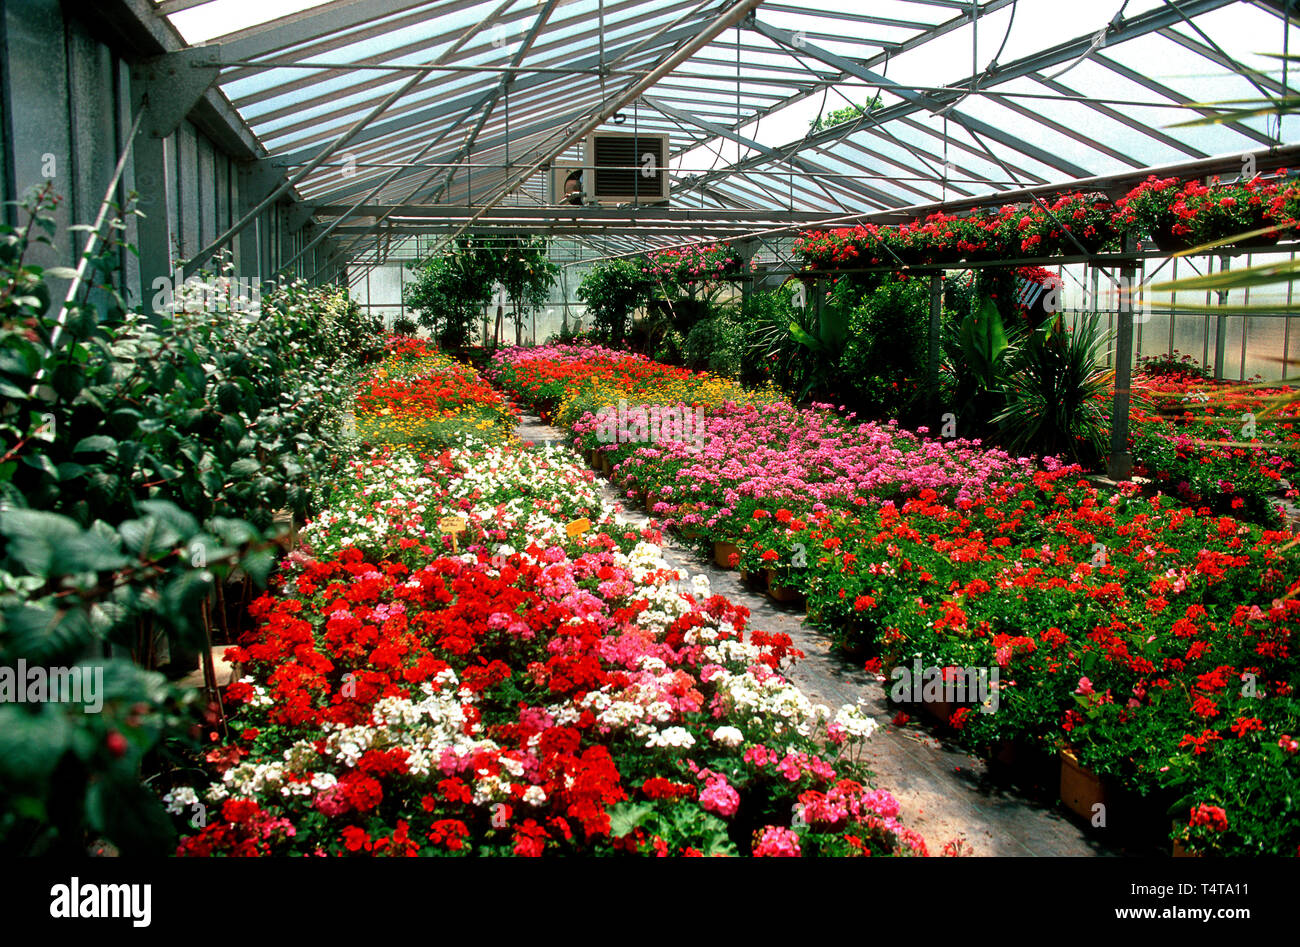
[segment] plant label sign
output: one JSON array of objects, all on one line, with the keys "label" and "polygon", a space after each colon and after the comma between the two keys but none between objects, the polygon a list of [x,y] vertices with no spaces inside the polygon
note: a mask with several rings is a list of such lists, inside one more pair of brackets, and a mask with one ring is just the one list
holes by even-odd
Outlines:
[{"label": "plant label sign", "polygon": [[439,528],[442,533],[451,535],[453,546],[453,551],[458,552],[458,535],[466,531],[467,527],[467,521],[465,517],[457,515],[451,515],[439,519]]},{"label": "plant label sign", "polygon": [[566,531],[569,538],[574,538],[590,530],[592,525],[588,518],[581,518],[567,524]]}]

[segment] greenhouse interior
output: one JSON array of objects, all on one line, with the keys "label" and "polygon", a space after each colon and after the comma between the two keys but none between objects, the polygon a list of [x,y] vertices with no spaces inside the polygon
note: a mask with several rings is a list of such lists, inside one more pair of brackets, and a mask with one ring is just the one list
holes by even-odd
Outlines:
[{"label": "greenhouse interior", "polygon": [[[881,857],[1266,858],[1300,853],[1300,492],[1300,301],[1293,298],[1300,219],[1300,12],[1293,0],[810,0],[0,0],[4,220],[0,225],[0,848],[12,857],[86,859],[241,856],[710,856]],[[54,918],[108,911],[73,880],[48,906]],[[1250,913],[1221,890],[1205,909]]]}]

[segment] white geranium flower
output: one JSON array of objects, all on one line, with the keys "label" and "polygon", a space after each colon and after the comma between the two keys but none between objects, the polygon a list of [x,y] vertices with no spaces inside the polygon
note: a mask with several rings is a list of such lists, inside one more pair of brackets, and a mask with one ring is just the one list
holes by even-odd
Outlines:
[{"label": "white geranium flower", "polygon": [[732,747],[740,746],[744,739],[743,733],[737,728],[732,726],[724,726],[717,728],[714,732],[714,739],[723,746]]}]

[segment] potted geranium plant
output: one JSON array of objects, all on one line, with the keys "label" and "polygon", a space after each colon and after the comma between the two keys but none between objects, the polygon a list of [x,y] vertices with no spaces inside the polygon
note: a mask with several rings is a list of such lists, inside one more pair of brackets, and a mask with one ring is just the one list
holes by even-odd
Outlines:
[{"label": "potted geranium plant", "polygon": [[[1135,230],[1150,237],[1159,249],[1175,253],[1194,246],[1189,218],[1192,214],[1179,199],[1181,195],[1180,180],[1175,177],[1162,178],[1152,175],[1116,202],[1112,222],[1117,231]],[[1175,212],[1175,203],[1180,203],[1180,210]]]},{"label": "potted geranium plant", "polygon": [[1195,214],[1191,219],[1192,235],[1197,245],[1231,239],[1234,246],[1265,247],[1275,244],[1279,240],[1281,216],[1274,208],[1273,200],[1279,189],[1277,183],[1265,181],[1258,176],[1223,186],[1215,176],[1206,186],[1192,180],[1183,188],[1183,202]]},{"label": "potted geranium plant", "polygon": [[1113,206],[1104,194],[1092,192],[1074,192],[1060,197],[1046,205],[1033,203],[1015,224],[1020,238],[1019,251],[1028,256],[1076,255],[1082,250],[1091,254],[1115,247],[1119,240],[1112,224]]}]

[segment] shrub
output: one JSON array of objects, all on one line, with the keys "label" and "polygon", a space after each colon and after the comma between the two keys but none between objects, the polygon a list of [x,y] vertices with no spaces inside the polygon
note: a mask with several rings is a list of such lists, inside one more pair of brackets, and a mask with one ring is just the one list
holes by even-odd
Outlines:
[{"label": "shrub", "polygon": [[243,308],[227,275],[211,275],[179,290],[170,312],[131,314],[112,290],[122,247],[111,243],[91,262],[85,285],[97,289],[72,301],[55,336],[58,316],[43,285],[48,273],[23,261],[32,244],[55,234],[48,188],[24,210],[25,227],[0,226],[0,647],[0,667],[79,668],[102,675],[100,712],[58,702],[0,703],[0,851],[83,854],[89,833],[109,840],[125,854],[164,852],[171,832],[162,810],[140,783],[142,765],[158,766],[174,741],[186,741],[196,719],[184,698],[148,667],[160,665],[153,652],[164,636],[171,650],[207,647],[208,599],[236,566],[261,583],[274,560],[273,511],[307,511],[310,484],[332,468],[345,437],[344,413],[358,365],[380,349],[379,324],[338,291],[288,283],[264,289],[259,306]]},{"label": "shrub", "polygon": [[841,365],[846,387],[843,394],[860,409],[882,419],[914,417],[924,397],[928,350],[929,291],[925,281],[917,279],[888,281],[867,295],[850,315],[850,330]]},{"label": "shrub", "polygon": [[576,291],[578,299],[586,303],[594,321],[593,329],[600,341],[617,346],[622,344],[628,333],[630,317],[633,311],[646,300],[652,290],[652,280],[643,272],[641,262],[628,259],[616,259],[598,263],[584,275]]}]

